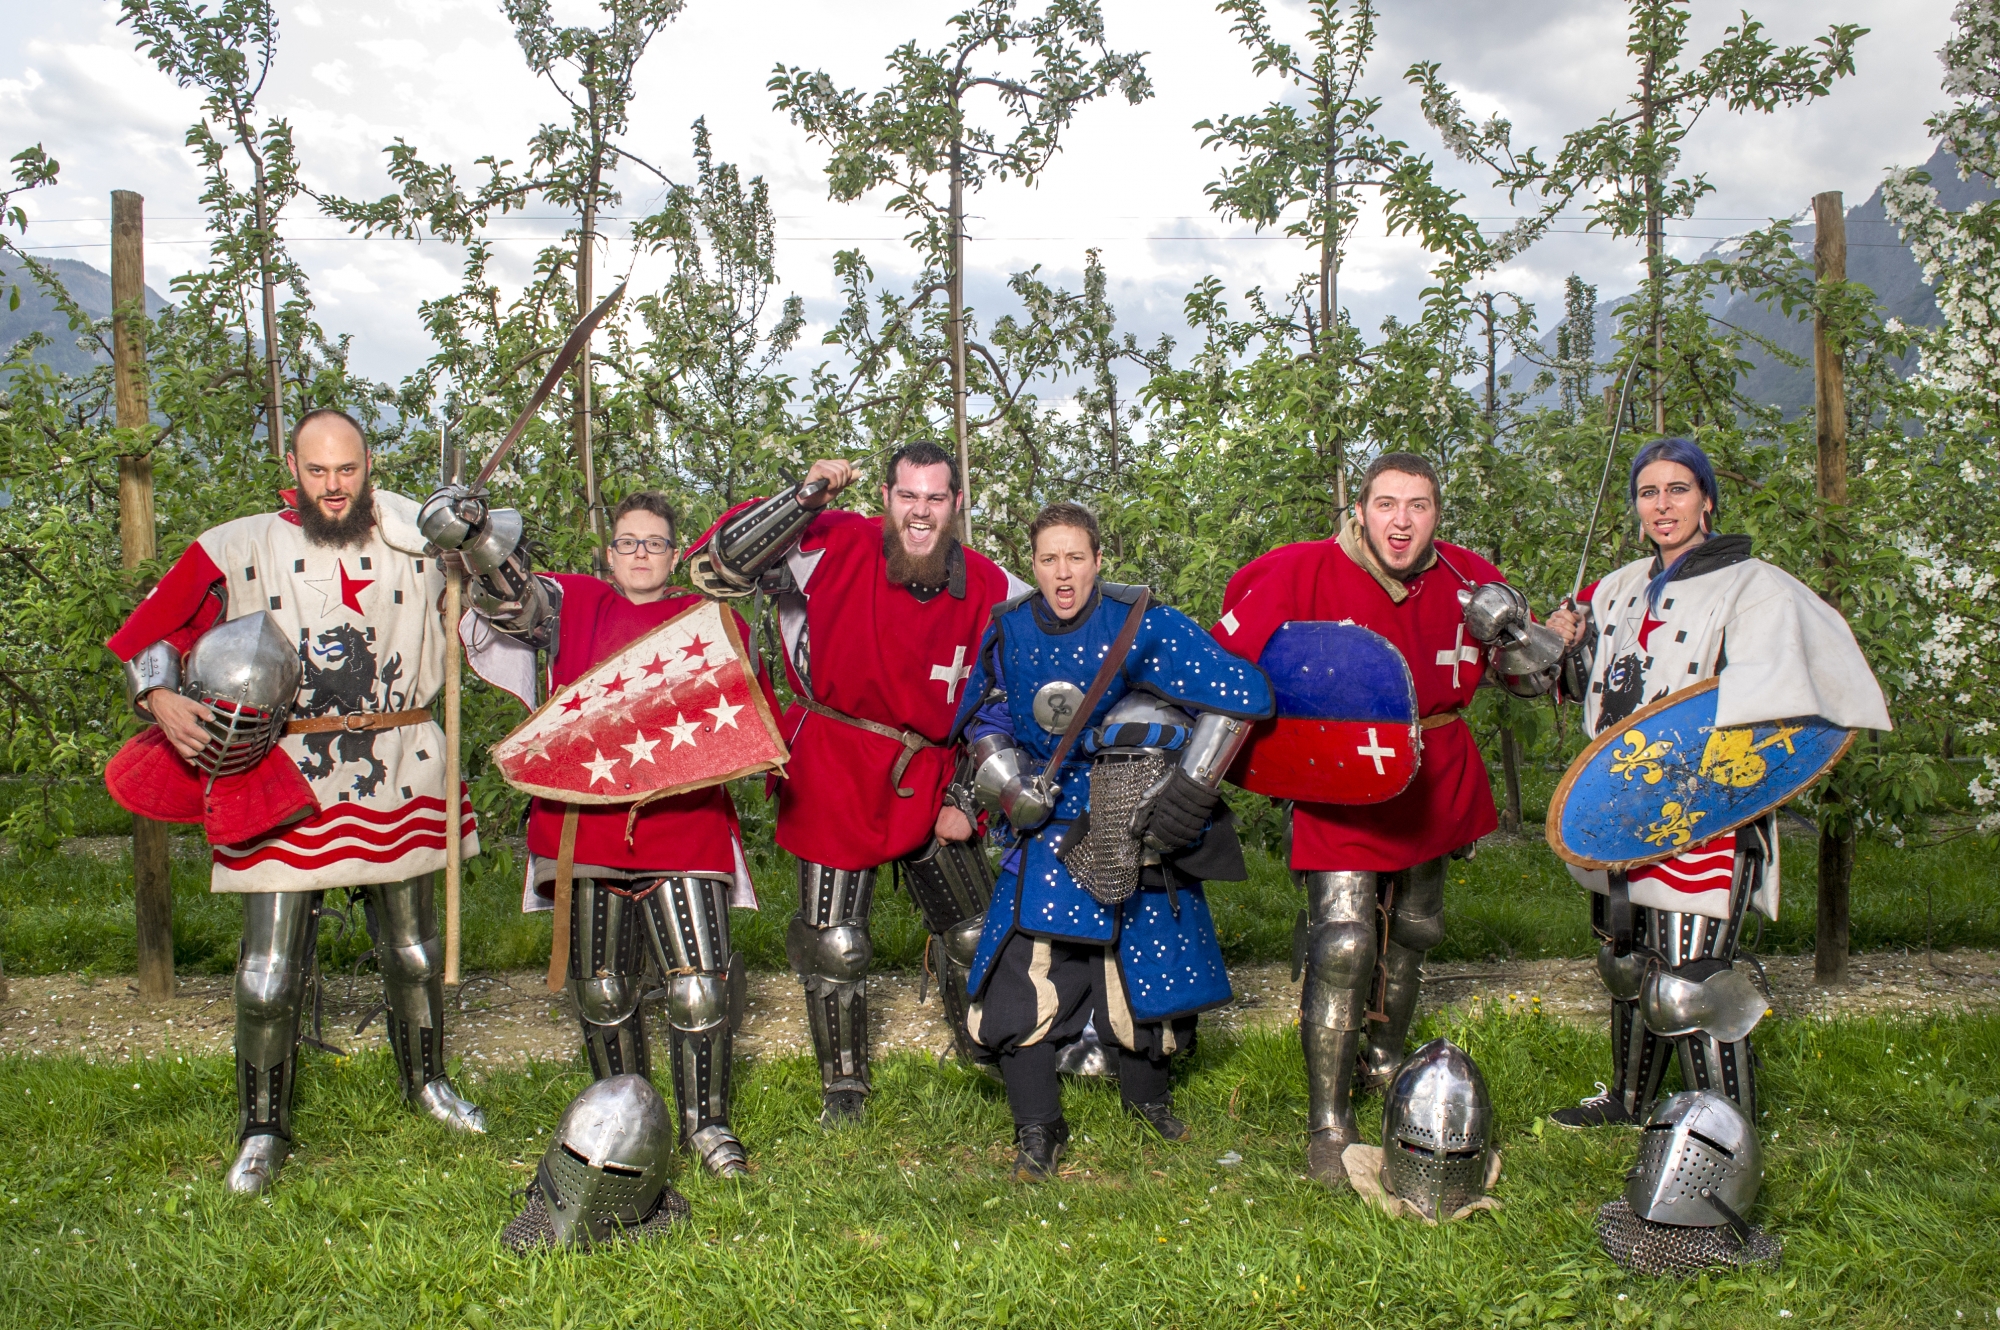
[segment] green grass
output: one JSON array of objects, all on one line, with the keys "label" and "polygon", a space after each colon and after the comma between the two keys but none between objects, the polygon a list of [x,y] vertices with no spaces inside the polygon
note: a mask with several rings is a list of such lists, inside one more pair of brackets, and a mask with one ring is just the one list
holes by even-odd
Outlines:
[{"label": "green grass", "polygon": [[759,1172],[740,1184],[682,1174],[695,1218],[675,1236],[641,1247],[516,1259],[495,1240],[562,1106],[585,1082],[575,1066],[540,1065],[476,1084],[495,1128],[488,1138],[450,1138],[401,1108],[382,1057],[339,1060],[309,1054],[297,1102],[302,1149],[268,1204],[231,1198],[219,1186],[234,1123],[227,1062],[214,1058],[96,1065],[54,1058],[0,1061],[0,1321],[11,1326],[867,1326],[1289,1325],[1893,1326],[1987,1322],[2000,1302],[2000,1019],[1767,1023],[1762,1031],[1768,1180],[1752,1217],[1786,1241],[1780,1271],[1683,1283],[1631,1278],[1598,1252],[1591,1217],[1618,1190],[1636,1138],[1626,1131],[1572,1134],[1536,1126],[1545,1110],[1588,1092],[1605,1056],[1601,1038],[1542,1018],[1496,1014],[1430,1021],[1474,1052],[1496,1096],[1505,1209],[1435,1230],[1386,1218],[1302,1180],[1303,1090],[1295,1042],[1282,1032],[1203,1042],[1177,1092],[1197,1139],[1183,1148],[1156,1143],[1119,1114],[1113,1086],[1071,1086],[1066,1093],[1082,1176],[1032,1189],[1005,1181],[1007,1110],[997,1089],[968,1072],[907,1056],[881,1062],[869,1123],[831,1136],[814,1126],[817,1078],[808,1059],[741,1067],[738,1122]]}]

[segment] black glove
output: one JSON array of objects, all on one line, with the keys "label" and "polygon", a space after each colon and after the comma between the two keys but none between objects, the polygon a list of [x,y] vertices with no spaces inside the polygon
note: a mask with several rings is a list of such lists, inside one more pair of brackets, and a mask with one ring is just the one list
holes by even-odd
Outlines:
[{"label": "black glove", "polygon": [[1139,829],[1146,842],[1163,851],[1177,850],[1192,844],[1202,836],[1220,799],[1220,793],[1195,781],[1178,766],[1170,768],[1151,799],[1140,810],[1135,822],[1143,819]]}]

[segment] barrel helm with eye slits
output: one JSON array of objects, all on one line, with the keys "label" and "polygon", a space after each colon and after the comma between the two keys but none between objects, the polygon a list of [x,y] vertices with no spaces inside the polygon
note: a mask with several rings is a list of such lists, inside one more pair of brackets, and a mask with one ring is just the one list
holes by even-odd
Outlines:
[{"label": "barrel helm with eye slits", "polygon": [[210,738],[192,762],[214,778],[248,771],[263,760],[280,737],[299,690],[302,669],[297,647],[288,641],[269,611],[259,611],[228,621],[209,630],[197,642],[187,658],[182,693],[208,707],[213,717],[201,723]]},{"label": "barrel helm with eye slits", "polygon": [[1643,1128],[1637,1162],[1627,1175],[1625,1197],[1633,1212],[1650,1222],[1689,1227],[1744,1226],[1742,1218],[1756,1198],[1762,1179],[1761,1149],[1754,1128],[1734,1101],[1714,1091],[1684,1091],[1670,1096],[1654,1109]]},{"label": "barrel helm with eye slits", "polygon": [[599,1242],[652,1235],[689,1213],[687,1202],[669,1183],[668,1175],[675,1138],[672,1117],[659,1092],[644,1077],[628,1074],[597,1081],[577,1096],[561,1116],[550,1148],[537,1167],[527,1209],[503,1231],[503,1241],[518,1251],[540,1246],[587,1246]]},{"label": "barrel helm with eye slits", "polygon": [[1464,1050],[1441,1037],[1421,1047],[1398,1069],[1385,1096],[1383,1118],[1384,1183],[1395,1196],[1411,1203],[1429,1220],[1443,1219],[1484,1196],[1490,1169],[1490,1146],[1493,1116],[1491,1100],[1479,1069]]}]

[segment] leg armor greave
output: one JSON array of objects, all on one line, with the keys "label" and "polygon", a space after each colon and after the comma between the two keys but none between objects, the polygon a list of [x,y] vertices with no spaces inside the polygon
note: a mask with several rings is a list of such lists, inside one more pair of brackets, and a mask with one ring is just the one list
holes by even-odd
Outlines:
[{"label": "leg armor greave", "polygon": [[934,840],[925,850],[902,861],[905,881],[931,935],[925,954],[926,967],[936,983],[959,1059],[967,1064],[989,1060],[971,1039],[966,1024],[969,1005],[967,980],[994,888],[994,876],[979,841],[947,842]]},{"label": "leg armor greave", "polygon": [[[1726,1041],[1700,1029],[1665,1040],[1675,1047],[1685,1089],[1713,1090],[1734,1100],[1752,1122],[1756,1122],[1756,1096],[1751,1036]],[[1643,937],[1669,970],[1678,970],[1704,960],[1734,961],[1735,929],[1733,921],[1690,913],[1650,910]],[[1648,1037],[1660,1038],[1648,1030]]]},{"label": "leg armor greave", "polygon": [[586,1054],[596,1081],[627,1073],[650,1079],[650,1060],[643,1013],[640,1009],[643,930],[636,921],[646,911],[639,901],[592,879],[575,879],[572,891],[568,989],[578,1011]]},{"label": "leg armor greave", "polygon": [[321,896],[320,892],[254,893],[244,897],[244,929],[235,981],[236,1055],[239,1102],[239,1139],[268,1134],[291,1140],[290,1108],[296,1067],[301,1010],[313,963]]},{"label": "leg armor greave", "polygon": [[730,992],[732,971],[740,968],[730,948],[726,882],[711,878],[677,877],[663,879],[645,899],[648,936],[666,983],[666,1012],[669,1028],[672,1079],[682,1141],[695,1151],[707,1169],[717,1175],[737,1175],[745,1172],[745,1153],[730,1124],[733,1035]]},{"label": "leg armor greave", "polygon": [[436,921],[432,874],[406,880],[364,887],[365,912],[384,983],[387,1038],[395,1055],[404,1096],[444,1124],[460,1130],[484,1132],[482,1111],[457,1095],[446,1073],[444,1035],[443,948]]},{"label": "leg armor greave", "polygon": [[1448,856],[1441,856],[1398,873],[1386,930],[1386,941],[1381,958],[1380,1019],[1368,1022],[1368,1044],[1364,1059],[1364,1074],[1369,1087],[1386,1084],[1403,1061],[1407,1037],[1420,996],[1421,964],[1428,951],[1440,943],[1443,936],[1443,889]]},{"label": "leg armor greave", "polygon": [[864,1095],[869,1091],[866,977],[873,954],[867,925],[877,870],[842,870],[800,861],[800,908],[788,931],[786,952],[805,989],[808,1021],[822,1075],[823,1094],[846,1092]]},{"label": "leg armor greave", "polygon": [[1352,1102],[1353,1079],[1364,1029],[1367,993],[1375,971],[1377,875],[1372,872],[1315,872],[1304,875],[1308,901],[1308,921],[1300,1025],[1309,1096],[1308,1125],[1312,1133],[1335,1132],[1344,1146],[1360,1139]]}]

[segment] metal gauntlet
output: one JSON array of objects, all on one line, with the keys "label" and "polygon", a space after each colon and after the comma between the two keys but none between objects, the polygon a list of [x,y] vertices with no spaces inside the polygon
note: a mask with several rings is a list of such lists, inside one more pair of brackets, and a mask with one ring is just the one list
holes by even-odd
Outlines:
[{"label": "metal gauntlet", "polygon": [[1535,697],[1552,689],[1566,648],[1560,635],[1532,620],[1526,600],[1518,590],[1505,582],[1490,582],[1459,594],[1468,634],[1491,652],[1492,671],[1504,688],[1518,697]]},{"label": "metal gauntlet", "polygon": [[1003,815],[1016,831],[1029,831],[1041,825],[1053,813],[1060,792],[1045,775],[1028,773],[1029,758],[1007,734],[995,733],[980,738],[972,747],[973,789],[979,807]]},{"label": "metal gauntlet", "polygon": [[124,664],[127,698],[135,713],[143,720],[151,721],[155,718],[139,705],[148,692],[161,688],[178,692],[182,678],[180,654],[169,642],[162,640],[144,649]]},{"label": "metal gauntlet", "polygon": [[1559,665],[1558,681],[1563,697],[1580,704],[1586,699],[1594,671],[1598,631],[1593,611],[1587,605],[1576,608],[1584,622],[1584,632],[1577,644],[1565,653]]},{"label": "metal gauntlet", "polygon": [[459,551],[471,581],[470,596],[474,608],[500,631],[539,649],[554,641],[560,589],[533,574],[524,540],[524,521],[518,509],[488,507],[485,497],[459,485],[447,485],[434,492],[419,513],[418,526],[425,538],[441,549]]},{"label": "metal gauntlet", "polygon": [[692,583],[704,594],[719,598],[744,597],[755,591],[761,578],[790,551],[818,510],[803,503],[827,489],[822,479],[792,491],[761,500],[719,525],[713,533],[686,556]]}]

